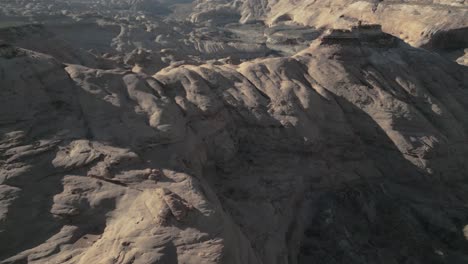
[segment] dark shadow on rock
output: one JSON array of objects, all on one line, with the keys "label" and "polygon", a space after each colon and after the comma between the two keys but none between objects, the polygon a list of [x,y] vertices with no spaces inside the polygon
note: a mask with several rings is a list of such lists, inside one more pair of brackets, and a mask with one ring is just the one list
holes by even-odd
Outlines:
[{"label": "dark shadow on rock", "polygon": [[[60,216],[51,214],[51,209],[54,203],[54,196],[63,192],[63,177],[68,173],[57,168],[53,168],[51,163],[55,156],[56,152],[50,152],[39,157],[35,157],[37,167],[14,179],[17,187],[21,188],[20,195],[9,207],[6,219],[0,226],[3,231],[0,235],[0,259],[6,259],[16,255],[24,250],[31,249],[42,244],[54,235],[58,233],[64,225],[72,225],[78,227],[71,239],[68,243],[73,243],[85,234],[102,234],[106,225],[106,214],[116,208],[115,200],[111,199],[103,200],[99,205],[94,208],[90,208],[89,203],[84,205],[80,204],[81,208],[79,208],[80,214],[72,216]],[[41,172],[46,168],[53,173],[45,177]],[[95,179],[88,178],[91,181]]]},{"label": "dark shadow on rock", "polygon": [[[466,183],[444,182],[432,180],[429,175],[425,175],[420,169],[405,159],[383,130],[364,112],[343,98],[339,98],[339,103],[345,111],[350,111],[347,119],[366,144],[368,156],[375,157],[376,165],[384,176],[383,178],[371,178],[342,184],[332,189],[320,191],[317,199],[306,201],[309,206],[303,209],[310,212],[305,220],[306,223],[297,263],[304,264],[319,260],[323,263],[464,263],[468,260],[468,243],[463,235],[463,228],[468,222],[468,212],[466,208],[468,186]],[[372,131],[365,129],[374,127]]]},{"label": "dark shadow on rock", "polygon": [[[0,233],[0,260],[16,254],[22,251],[36,246],[42,243],[60,230],[63,224],[58,221],[50,212],[53,202],[53,196],[63,191],[63,187],[61,183],[62,175],[51,175],[41,182],[36,179],[43,175],[37,172],[41,169],[39,166],[14,179],[19,183],[12,185],[21,189],[19,196],[9,207],[6,219],[1,225],[2,233]],[[50,163],[54,157],[56,153],[48,153],[38,158],[37,162],[47,166],[46,163]],[[7,181],[6,184],[12,184]]]},{"label": "dark shadow on rock", "polygon": [[158,252],[162,254],[162,256],[158,259],[158,263],[177,264],[179,263],[178,259],[177,248],[172,241],[171,241],[164,245],[164,247]]},{"label": "dark shadow on rock", "polygon": [[468,27],[464,27],[462,28],[458,28],[445,31],[441,31],[434,34],[428,42],[421,47],[430,50],[444,50],[463,49],[468,47]]}]

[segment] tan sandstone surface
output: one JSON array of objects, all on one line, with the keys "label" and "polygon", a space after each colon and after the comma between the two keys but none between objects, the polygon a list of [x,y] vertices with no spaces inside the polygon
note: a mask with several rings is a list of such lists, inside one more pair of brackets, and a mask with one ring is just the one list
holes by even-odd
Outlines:
[{"label": "tan sandstone surface", "polygon": [[[176,2],[191,11],[191,22],[166,20],[140,12],[152,3],[169,8],[166,1],[97,1],[92,5],[100,12],[77,15],[84,1],[76,1],[56,17],[60,23],[6,27],[0,31],[0,263],[112,263],[169,264],[230,263],[234,264],[377,263],[468,263],[468,69],[459,48],[464,45],[465,1],[293,1],[241,1],[201,0],[194,3]],[[36,1],[25,11],[20,0],[8,2],[8,12],[38,19],[45,13],[65,7],[62,1],[54,1],[48,9]],[[426,49],[439,45],[445,50],[452,39],[456,45],[447,56]],[[401,20],[418,10],[422,18],[404,24]],[[451,9],[448,18],[433,20]],[[77,32],[88,32],[79,39]],[[248,24],[236,24],[239,19]]]}]

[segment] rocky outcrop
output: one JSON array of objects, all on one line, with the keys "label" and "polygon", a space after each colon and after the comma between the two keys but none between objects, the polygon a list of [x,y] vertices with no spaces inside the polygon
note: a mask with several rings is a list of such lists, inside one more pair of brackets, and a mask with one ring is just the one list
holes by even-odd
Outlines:
[{"label": "rocky outcrop", "polygon": [[468,104],[467,69],[436,54],[414,48],[374,27],[358,27],[347,31],[332,31],[295,56],[258,59],[237,64],[209,63],[198,65],[171,65],[152,76],[120,69],[102,70],[76,65],[64,66],[50,56],[16,48],[23,56],[0,57],[1,129],[0,154],[0,259],[5,263],[272,263],[307,263],[319,259],[324,263],[464,263],[468,256],[464,233],[468,219],[466,211],[466,160],[468,156]]},{"label": "rocky outcrop", "polygon": [[468,66],[468,49],[466,49],[463,51],[463,55],[459,57],[457,56],[458,57],[457,62],[462,65]]},{"label": "rocky outcrop", "polygon": [[[5,108],[1,116],[2,127],[1,206],[1,263],[28,262],[77,263],[125,261],[138,261],[143,263],[185,261],[214,263],[219,261],[221,253],[234,256],[238,262],[253,262],[255,257],[246,240],[228,216],[224,214],[215,195],[205,190],[207,185],[180,170],[165,169],[160,173],[158,168],[176,167],[179,160],[173,160],[175,153],[162,159],[154,157],[151,150],[171,143],[175,135],[166,133],[171,130],[167,114],[180,111],[174,104],[157,98],[159,84],[153,78],[120,71],[100,71],[77,66],[68,66],[67,71],[53,58],[24,50],[25,56],[1,59],[2,104]],[[112,253],[102,255],[113,247]],[[166,160],[169,164],[163,164],[159,160]]]},{"label": "rocky outcrop", "polygon": [[[466,66],[466,1],[454,0],[363,1],[343,0],[308,1],[226,0],[171,1],[167,0],[37,0],[5,0],[0,7],[0,263],[269,263],[468,263],[467,163],[468,155],[468,72]],[[165,16],[175,10],[175,16]]]},{"label": "rocky outcrop", "polygon": [[[250,23],[254,21],[261,20],[270,25],[287,22],[293,22],[317,28],[332,29],[349,29],[359,23],[370,24],[381,24],[384,31],[400,38],[411,45],[431,49],[435,48],[443,55],[439,48],[448,49],[457,49],[462,50],[467,47],[466,42],[466,28],[468,24],[468,2],[455,0],[449,1],[412,0],[407,1],[389,0],[370,0],[363,1],[347,0],[305,1],[291,1],[287,0],[273,1],[246,0],[240,1],[209,0],[211,1],[198,1],[197,8],[193,11],[192,19],[198,19],[208,12],[215,12],[219,5],[230,6],[231,13],[239,14],[241,23]],[[217,17],[210,14],[210,18]]]}]

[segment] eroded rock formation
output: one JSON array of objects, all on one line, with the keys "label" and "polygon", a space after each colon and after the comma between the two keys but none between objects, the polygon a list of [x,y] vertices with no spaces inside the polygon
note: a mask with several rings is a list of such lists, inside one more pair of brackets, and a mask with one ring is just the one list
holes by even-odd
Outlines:
[{"label": "eroded rock formation", "polygon": [[[353,22],[347,27],[339,27],[341,10],[332,24],[340,29],[300,26],[291,22],[303,16],[286,11],[281,14],[274,11],[287,2],[249,1],[234,2],[200,1],[195,3],[191,18],[201,20],[195,23],[149,18],[138,10],[140,18],[123,23],[126,12],[116,18],[75,16],[76,21],[32,26],[8,27],[0,30],[0,190],[0,263],[269,263],[466,263],[468,259],[467,163],[468,155],[468,69],[444,56],[415,46],[385,32],[390,26],[379,20],[380,25]],[[453,24],[463,25],[464,3],[400,3],[381,1],[374,10],[419,5],[421,10],[455,10]],[[84,38],[79,45],[64,31],[81,24],[96,36],[101,32],[109,33],[97,39],[96,50],[78,49],[94,38]],[[235,18],[226,14],[238,14],[236,19],[261,20],[276,25],[260,30],[262,23],[221,25]],[[451,42],[441,37],[423,40],[432,47]],[[316,1],[307,8],[289,8],[295,12],[304,12],[324,3]],[[373,3],[360,2],[344,6],[346,10]],[[463,39],[463,34],[446,33],[445,38]],[[214,16],[218,12],[227,15],[220,21]],[[46,44],[54,41],[58,43],[55,49]],[[446,32],[452,32],[449,26],[440,24]],[[336,0],[329,9],[343,4]],[[205,15],[213,21],[202,21]]]}]

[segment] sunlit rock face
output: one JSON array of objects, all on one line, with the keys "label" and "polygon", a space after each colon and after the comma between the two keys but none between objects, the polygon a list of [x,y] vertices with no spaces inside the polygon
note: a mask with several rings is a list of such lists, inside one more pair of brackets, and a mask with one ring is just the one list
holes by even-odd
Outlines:
[{"label": "sunlit rock face", "polygon": [[[7,1],[1,8],[0,25],[0,263],[194,263],[270,264],[341,263],[466,263],[468,259],[467,165],[468,155],[468,72],[465,49],[466,5],[463,1],[312,1],[179,1],[61,1],[35,2]],[[165,12],[155,11],[160,4]]]},{"label": "sunlit rock face", "polygon": [[270,25],[288,22],[293,22],[317,28],[328,28],[347,29],[359,23],[381,24],[384,31],[395,36],[416,47],[422,47],[436,51],[455,60],[459,57],[463,50],[468,47],[467,33],[468,21],[468,2],[461,0],[433,1],[429,0],[404,0],[396,1],[378,0],[366,1],[344,0],[307,1],[277,0],[273,1],[263,0],[228,1],[216,0],[199,0],[192,19],[197,20],[206,16],[206,14],[215,12],[219,6],[227,6],[232,14],[239,14],[241,23],[250,23],[254,21],[261,20]]}]

